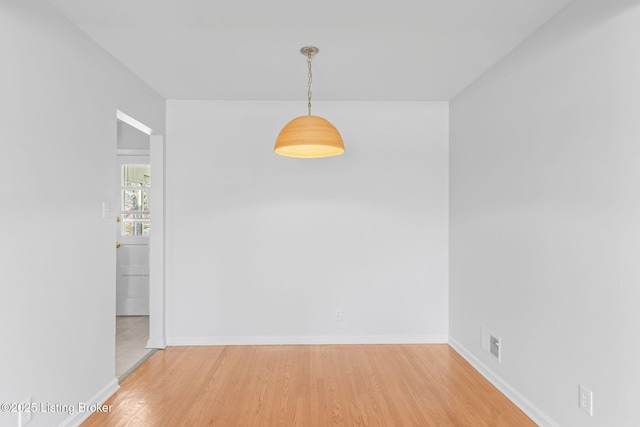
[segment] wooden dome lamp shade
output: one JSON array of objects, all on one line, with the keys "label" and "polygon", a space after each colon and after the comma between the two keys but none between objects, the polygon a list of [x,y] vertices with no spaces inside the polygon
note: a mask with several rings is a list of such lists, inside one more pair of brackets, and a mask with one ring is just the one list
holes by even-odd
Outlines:
[{"label": "wooden dome lamp shade", "polygon": [[344,153],[344,145],[341,135],[331,123],[322,117],[311,115],[311,90],[312,82],[311,59],[319,50],[315,47],[304,47],[299,51],[307,57],[308,69],[308,115],[297,117],[284,126],[277,138],[274,149],[275,153],[283,156],[301,158],[317,158],[335,156]]}]

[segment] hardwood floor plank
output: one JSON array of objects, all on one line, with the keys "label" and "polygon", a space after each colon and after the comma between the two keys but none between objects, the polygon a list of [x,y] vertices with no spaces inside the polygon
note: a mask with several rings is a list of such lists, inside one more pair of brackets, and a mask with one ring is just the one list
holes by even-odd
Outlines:
[{"label": "hardwood floor plank", "polygon": [[536,425],[477,372],[459,355],[447,345],[284,345],[280,346],[241,346],[171,347],[157,352],[121,384],[121,389],[106,403],[113,406],[112,413],[95,413],[84,423],[83,427],[126,426],[243,426],[298,426],[302,427],[351,426],[420,426],[527,427]]}]

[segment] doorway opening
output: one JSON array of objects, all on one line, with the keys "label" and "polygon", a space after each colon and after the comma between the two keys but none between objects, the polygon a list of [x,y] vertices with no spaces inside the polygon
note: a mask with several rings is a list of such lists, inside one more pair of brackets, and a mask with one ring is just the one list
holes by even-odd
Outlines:
[{"label": "doorway opening", "polygon": [[121,382],[157,350],[149,346],[153,314],[150,309],[151,234],[152,230],[151,216],[152,180],[150,136],[151,129],[118,111],[117,118],[117,189],[115,202],[116,222],[116,330],[115,344],[116,352],[115,375]]}]

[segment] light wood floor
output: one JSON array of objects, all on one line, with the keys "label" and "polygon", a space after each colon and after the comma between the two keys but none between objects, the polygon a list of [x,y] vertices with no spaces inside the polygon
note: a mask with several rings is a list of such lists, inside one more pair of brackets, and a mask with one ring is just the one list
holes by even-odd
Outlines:
[{"label": "light wood floor", "polygon": [[438,426],[507,427],[534,426],[536,425],[447,345],[294,345],[288,346],[244,346],[170,347],[155,354],[121,384],[121,388],[106,404],[113,405],[112,412],[92,415],[82,426],[305,426]]}]

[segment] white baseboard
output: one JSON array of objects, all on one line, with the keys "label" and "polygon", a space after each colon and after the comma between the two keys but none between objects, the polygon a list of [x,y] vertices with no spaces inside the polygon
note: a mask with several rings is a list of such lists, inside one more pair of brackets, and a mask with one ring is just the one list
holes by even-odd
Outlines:
[{"label": "white baseboard", "polygon": [[538,425],[542,427],[561,427],[556,422],[542,411],[514,388],[500,377],[483,363],[469,351],[457,341],[453,338],[449,337],[449,345],[457,352],[468,362],[484,377],[492,384]]},{"label": "white baseboard", "polygon": [[[85,402],[87,408],[96,405],[103,405],[119,388],[118,380],[115,378],[108,383],[99,391],[87,401]],[[58,427],[78,427],[94,412],[88,411],[80,412],[76,406],[76,412],[67,417]]]},{"label": "white baseboard", "polygon": [[201,337],[167,337],[167,344],[170,346],[199,346],[222,345],[270,345],[315,344],[446,344],[448,341],[448,335],[390,336],[380,336],[376,335],[374,336],[235,336]]}]

